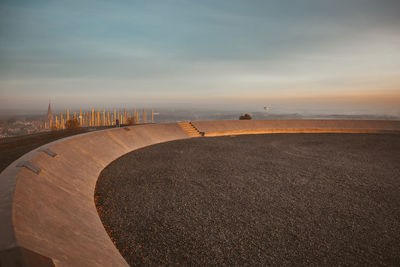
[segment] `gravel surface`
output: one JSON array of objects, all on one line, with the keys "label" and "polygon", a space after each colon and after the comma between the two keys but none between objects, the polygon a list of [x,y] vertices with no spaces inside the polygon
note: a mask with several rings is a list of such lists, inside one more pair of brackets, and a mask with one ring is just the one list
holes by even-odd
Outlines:
[{"label": "gravel surface", "polygon": [[147,147],[127,154],[112,163],[101,173],[96,187],[95,199],[99,214],[107,231],[121,253],[130,265],[239,266],[292,265],[360,265],[365,266],[388,265],[399,265],[400,258],[400,135],[392,134],[270,134],[201,138],[175,141]]}]

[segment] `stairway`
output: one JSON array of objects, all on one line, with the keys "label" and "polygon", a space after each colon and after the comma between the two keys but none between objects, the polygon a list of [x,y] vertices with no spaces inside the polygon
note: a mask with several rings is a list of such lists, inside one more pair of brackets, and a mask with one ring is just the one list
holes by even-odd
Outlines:
[{"label": "stairway", "polygon": [[192,124],[191,122],[181,122],[177,124],[191,137],[201,137],[202,135]]}]

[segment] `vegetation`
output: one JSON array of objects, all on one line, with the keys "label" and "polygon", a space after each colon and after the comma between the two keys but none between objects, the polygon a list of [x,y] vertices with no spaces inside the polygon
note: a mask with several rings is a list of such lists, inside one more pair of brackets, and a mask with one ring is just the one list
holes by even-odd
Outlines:
[{"label": "vegetation", "polygon": [[70,119],[72,120],[68,120],[66,123],[66,128],[69,129],[76,129],[80,127],[80,124],[78,119]]},{"label": "vegetation", "polygon": [[251,120],[252,118],[249,114],[245,113],[247,114],[241,115],[239,119],[242,120]]},{"label": "vegetation", "polygon": [[128,125],[132,125],[135,124],[135,121],[133,117],[129,117],[126,121],[127,126]]}]

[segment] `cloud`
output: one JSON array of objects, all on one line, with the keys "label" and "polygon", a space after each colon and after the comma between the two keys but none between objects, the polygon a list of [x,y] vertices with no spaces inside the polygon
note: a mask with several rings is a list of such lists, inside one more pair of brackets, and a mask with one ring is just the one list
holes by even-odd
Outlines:
[{"label": "cloud", "polygon": [[130,97],[136,96],[155,99],[185,97],[189,99],[232,95],[239,98],[241,94],[251,94],[258,97],[279,96],[289,98],[297,95],[330,94],[340,96],[350,91],[355,94],[364,92],[398,90],[400,82],[397,78],[400,72],[400,2],[396,0],[352,0],[325,1],[315,0],[286,2],[280,1],[178,1],[31,1],[3,1],[0,5],[0,74],[0,92],[1,96],[24,95],[42,95],[46,100],[49,95],[59,96],[79,93],[88,96],[95,92],[104,97],[115,94]]}]

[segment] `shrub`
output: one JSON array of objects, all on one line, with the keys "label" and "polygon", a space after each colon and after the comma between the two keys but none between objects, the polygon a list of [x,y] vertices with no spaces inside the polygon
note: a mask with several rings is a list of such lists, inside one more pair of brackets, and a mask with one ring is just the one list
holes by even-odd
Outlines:
[{"label": "shrub", "polygon": [[78,119],[70,119],[72,120],[68,120],[66,123],[66,128],[69,129],[76,129],[80,127],[80,124]]},{"label": "shrub", "polygon": [[126,124],[128,125],[132,125],[136,123],[135,122],[134,118],[130,117],[126,120]]},{"label": "shrub", "polygon": [[251,120],[252,118],[249,114],[245,113],[247,114],[241,115],[239,119],[242,120]]}]

